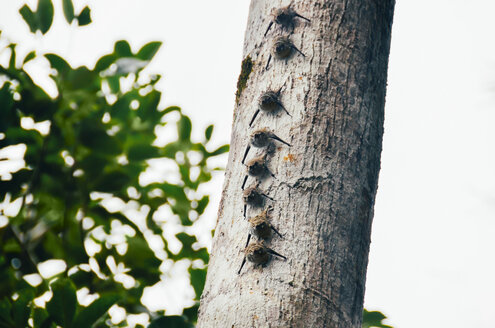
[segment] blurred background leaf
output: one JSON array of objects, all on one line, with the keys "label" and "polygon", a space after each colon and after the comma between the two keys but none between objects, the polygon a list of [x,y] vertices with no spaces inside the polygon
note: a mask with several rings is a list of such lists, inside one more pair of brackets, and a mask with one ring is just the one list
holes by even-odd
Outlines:
[{"label": "blurred background leaf", "polygon": [[383,328],[393,328],[391,327],[393,326],[385,325],[382,321],[387,318],[384,314],[378,311],[368,311],[364,308],[363,315],[363,320],[362,327],[365,328],[370,328],[374,327]]},{"label": "blurred background leaf", "polygon": [[[198,238],[184,226],[191,226],[200,218],[209,202],[209,196],[199,191],[201,185],[209,181],[214,168],[207,166],[207,158],[224,154],[229,150],[226,145],[211,153],[206,152],[206,144],[211,138],[213,126],[207,128],[204,142],[192,141],[193,123],[177,106],[160,108],[161,92],[154,86],[161,76],[142,73],[161,47],[161,42],[149,42],[134,52],[126,40],[115,42],[112,53],[104,54],[92,69],[84,66],[74,67],[65,59],[54,53],[37,54],[34,50],[24,57],[23,64],[45,58],[52,69],[50,76],[56,86],[57,96],[53,98],[37,85],[22,66],[16,66],[16,45],[9,42],[10,59],[7,66],[0,66],[0,99],[2,110],[0,149],[24,149],[23,165],[0,181],[0,200],[18,204],[19,211],[8,216],[8,223],[0,228],[0,294],[5,297],[0,303],[0,327],[25,327],[30,318],[33,327],[114,327],[108,312],[111,307],[119,308],[126,314],[117,326],[128,326],[127,315],[147,313],[151,327],[192,327],[197,319],[197,304],[204,284],[208,254],[206,248],[198,246]],[[170,269],[170,263],[186,261],[195,304],[185,310],[183,316],[168,316],[162,311],[152,311],[142,303],[143,291],[162,281]],[[54,8],[51,0],[39,0],[36,11],[24,4],[19,13],[32,32],[47,33],[52,25]],[[77,20],[79,26],[91,23],[89,6],[76,15],[72,0],[63,0],[61,7],[67,23]],[[153,169],[151,161],[161,161],[176,167],[176,173],[142,179]],[[157,147],[155,129],[166,125],[176,129],[175,137],[162,147]],[[180,251],[170,251],[166,228],[172,222],[180,228],[174,234],[180,245]],[[57,260],[60,267],[53,275],[42,274],[44,262]],[[34,299],[41,297],[48,292],[53,296],[45,303],[35,303]],[[187,154],[194,152],[200,158],[192,162]],[[142,214],[130,211],[129,207],[143,209]],[[191,170],[201,172],[197,178],[191,177]],[[127,204],[116,209],[111,204]],[[33,122],[29,128],[22,123],[27,121]],[[162,214],[166,207],[169,214]],[[76,296],[84,292],[86,297]]]}]

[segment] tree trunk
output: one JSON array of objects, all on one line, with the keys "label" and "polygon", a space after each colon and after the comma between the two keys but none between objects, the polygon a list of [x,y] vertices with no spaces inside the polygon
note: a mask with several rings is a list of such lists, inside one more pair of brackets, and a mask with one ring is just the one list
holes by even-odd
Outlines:
[{"label": "tree trunk", "polygon": [[[273,7],[288,4],[284,1],[252,0],[245,39],[243,66],[239,79],[230,153],[206,283],[201,302],[198,327],[360,327],[361,323],[374,200],[376,193],[382,143],[387,65],[390,45],[394,0],[298,0],[290,6],[300,15],[309,18],[311,22],[295,17],[296,25],[285,29],[275,23],[264,37]],[[274,200],[266,199],[264,207],[273,206],[271,222],[284,238],[274,235],[267,244],[273,250],[285,256],[287,261],[275,256],[265,267],[256,267],[249,261],[237,275],[244,256],[243,252],[250,225],[243,217],[243,194],[241,186],[247,168],[241,163],[251,132],[266,126],[291,147],[274,140],[276,147],[267,158],[267,166],[274,175],[261,180],[258,188]],[[250,129],[249,123],[257,107],[259,96],[267,90],[277,91],[282,87],[279,99],[291,116],[281,110],[272,116],[261,111]],[[294,44],[305,56],[296,52],[287,60],[272,59],[267,67],[272,42],[278,35],[288,35]],[[247,205],[247,218],[260,213],[263,209]],[[248,159],[263,153],[263,149],[251,148]],[[255,178],[249,177],[247,185],[255,184]]]}]

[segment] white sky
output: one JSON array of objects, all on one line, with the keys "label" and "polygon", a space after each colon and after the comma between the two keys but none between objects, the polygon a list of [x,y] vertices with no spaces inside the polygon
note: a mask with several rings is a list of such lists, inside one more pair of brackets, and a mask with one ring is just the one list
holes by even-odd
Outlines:
[{"label": "white sky", "polygon": [[[390,317],[388,323],[398,328],[437,327],[493,327],[495,283],[495,148],[495,45],[493,38],[495,27],[495,1],[486,0],[398,0],[394,20],[387,95],[384,146],[373,230],[365,305],[370,310],[380,310]],[[164,92],[164,105],[179,105],[193,120],[193,125],[198,138],[208,124],[215,123],[214,138],[217,144],[229,142],[236,81],[240,68],[243,39],[249,4],[248,0],[175,1],[157,0],[140,1],[122,0],[75,1],[79,11],[86,2],[92,8],[93,24],[84,28],[68,29],[61,16],[57,17],[54,28],[43,40],[32,38],[16,12],[24,1],[0,0],[0,29],[11,39],[19,43],[19,52],[26,52],[32,48],[54,52],[68,58],[73,65],[92,65],[99,56],[111,51],[115,40],[128,39],[135,50],[150,40],[160,40],[165,43],[148,70],[164,75],[159,87]],[[211,227],[215,219],[222,181],[218,177],[211,187],[215,194],[207,215]],[[44,70],[37,64],[29,68],[34,72]]]}]

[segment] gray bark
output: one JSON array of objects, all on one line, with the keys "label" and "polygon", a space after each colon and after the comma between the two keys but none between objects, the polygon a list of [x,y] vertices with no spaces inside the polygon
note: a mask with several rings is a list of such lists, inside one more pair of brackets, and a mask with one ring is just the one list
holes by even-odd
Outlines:
[{"label": "gray bark", "polygon": [[[374,200],[376,193],[382,143],[387,67],[391,34],[394,0],[296,0],[291,6],[301,15],[311,19],[310,23],[300,19],[294,29],[288,31],[275,26],[263,37],[270,20],[269,14],[273,8],[289,4],[284,1],[252,0],[245,39],[244,56],[255,61],[244,90],[240,90],[235,109],[230,152],[206,284],[201,301],[198,327],[360,327],[361,323]],[[267,165],[275,177],[267,177],[258,187],[275,200],[267,200],[265,207],[273,205],[272,223],[285,238],[274,236],[269,242],[269,247],[287,257],[286,261],[274,257],[266,267],[258,268],[247,262],[241,273],[237,275],[250,225],[244,218],[241,186],[246,168],[240,163],[251,132],[262,127],[267,127],[284,140],[292,144],[290,148],[279,142]],[[269,89],[276,90],[283,86],[280,99],[292,117],[281,111],[274,115],[260,113],[252,128],[248,127],[261,93]],[[272,59],[269,68],[265,68],[270,51],[270,43],[277,35],[289,35],[294,45],[306,55],[296,54],[286,61]],[[264,210],[248,207],[248,218]],[[262,150],[251,149],[248,159],[260,154]],[[250,176],[248,185],[256,181]]]}]

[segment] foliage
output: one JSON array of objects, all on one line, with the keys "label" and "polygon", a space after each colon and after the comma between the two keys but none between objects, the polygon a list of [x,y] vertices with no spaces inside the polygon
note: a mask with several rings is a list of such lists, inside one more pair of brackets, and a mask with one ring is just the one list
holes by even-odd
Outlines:
[{"label": "foliage", "polygon": [[[34,11],[27,5],[22,6],[19,11],[25,21],[28,25],[32,33],[39,31],[43,34],[47,33],[52,25],[54,13],[54,8],[52,0],[39,0],[36,11]],[[78,15],[75,15],[74,8],[72,0],[63,0],[63,11],[66,19],[69,24],[74,20],[77,20],[78,25],[81,26],[87,25],[91,23],[90,13],[90,9],[88,6],[84,7]]]},{"label": "foliage", "polygon": [[362,327],[365,328],[377,327],[380,328],[392,328],[392,326],[386,325],[382,323],[383,320],[387,318],[384,314],[378,311],[368,311],[364,308],[363,315],[363,320]]},{"label": "foliage", "polygon": [[[196,247],[198,240],[184,229],[175,236],[183,244],[178,254],[171,251],[164,236],[164,223],[178,217],[182,226],[191,226],[203,213],[209,201],[208,195],[199,195],[198,188],[211,179],[213,170],[206,161],[228,151],[227,144],[208,152],[213,126],[207,127],[203,142],[191,141],[192,122],[178,107],[160,108],[161,93],[155,86],[161,76],[144,74],[143,70],[159,49],[161,42],[150,42],[134,53],[127,41],[117,41],[112,52],[100,58],[93,69],[83,66],[74,68],[63,58],[55,54],[46,54],[41,58],[33,51],[19,61],[14,43],[3,50],[11,53],[8,65],[0,66],[0,151],[25,144],[24,167],[0,179],[0,201],[20,204],[20,210],[8,218],[8,223],[0,227],[0,321],[0,327],[112,327],[107,310],[115,304],[125,309],[127,314],[148,313],[152,320],[150,327],[189,327],[196,321],[198,301],[203,288],[208,256],[207,249]],[[177,261],[189,259],[190,280],[196,294],[196,305],[184,310],[183,316],[165,316],[163,312],[153,314],[141,302],[142,290],[161,281],[163,261]],[[19,11],[32,32],[47,33],[52,23],[54,7],[51,0],[39,0],[36,12],[25,5]],[[44,60],[48,62],[52,70],[50,76],[56,86],[57,97],[51,98],[27,73],[24,66],[32,60]],[[173,165],[178,173],[162,182],[143,183],[143,173],[149,169],[151,161],[159,159]],[[68,23],[78,20],[78,26],[91,23],[90,11],[87,6],[76,16],[71,0],[63,0],[63,11]],[[54,258],[65,262],[65,271],[51,277],[41,276],[39,264]],[[169,126],[176,131],[176,138],[163,147],[156,146],[155,128]],[[113,200],[124,202],[140,210],[143,218],[124,210],[115,211],[104,205]],[[84,307],[77,291],[87,290],[96,300]],[[163,248],[162,254],[150,247],[149,240],[158,240]],[[44,304],[40,297],[51,291],[52,298]],[[165,207],[171,214],[165,218],[160,213]],[[128,326],[125,319],[116,326]],[[178,117],[175,128],[171,119]],[[40,126],[49,127],[45,132]]]}]

